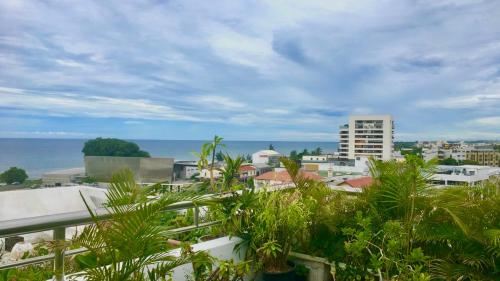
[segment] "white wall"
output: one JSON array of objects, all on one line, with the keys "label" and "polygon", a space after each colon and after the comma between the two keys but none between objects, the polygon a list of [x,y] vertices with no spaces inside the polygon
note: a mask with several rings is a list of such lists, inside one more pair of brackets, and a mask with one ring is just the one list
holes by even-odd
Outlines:
[{"label": "white wall", "polygon": [[[206,251],[212,256],[224,260],[233,259],[236,263],[244,260],[244,254],[247,248],[242,247],[241,251],[237,252],[233,250],[237,244],[241,242],[241,238],[234,237],[230,238],[227,236],[224,237],[208,241],[192,245],[193,251]],[[173,269],[172,277],[174,281],[186,281],[190,280],[189,277],[191,277],[193,272],[191,263],[180,266]],[[170,251],[171,255],[178,257],[180,256],[180,249]],[[86,279],[80,278],[76,278],[71,280],[83,281]],[[154,269],[154,266],[149,267]]]}]

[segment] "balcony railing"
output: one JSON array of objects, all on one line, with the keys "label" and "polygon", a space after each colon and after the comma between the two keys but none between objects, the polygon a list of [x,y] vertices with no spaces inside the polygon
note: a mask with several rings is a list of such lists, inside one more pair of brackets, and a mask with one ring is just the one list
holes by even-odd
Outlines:
[{"label": "balcony railing", "polygon": [[[65,236],[66,228],[91,224],[94,222],[88,211],[80,211],[76,212],[66,213],[61,214],[19,219],[0,222],[0,238],[26,234],[52,230],[53,232],[53,239],[56,241],[65,241]],[[86,252],[85,248],[71,250],[55,249],[53,254],[29,258],[6,264],[0,264],[0,270],[42,263],[54,260],[54,275],[53,280],[59,281],[63,281],[65,276],[64,267],[64,257],[70,256]],[[213,221],[200,223],[199,208],[206,206],[205,204],[195,203],[191,201],[185,201],[172,204],[166,207],[164,211],[176,211],[190,209],[194,209],[194,216],[192,225],[169,230],[167,231],[172,234],[177,234],[208,227],[219,224],[221,221]],[[111,217],[110,213],[104,207],[94,210],[98,220],[106,220]]]}]

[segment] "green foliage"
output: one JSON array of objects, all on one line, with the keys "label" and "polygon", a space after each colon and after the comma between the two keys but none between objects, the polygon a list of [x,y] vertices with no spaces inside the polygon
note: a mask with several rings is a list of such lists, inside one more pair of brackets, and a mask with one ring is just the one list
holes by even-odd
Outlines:
[{"label": "green foliage", "polygon": [[416,144],[416,142],[394,142],[394,150],[408,149],[415,148]]},{"label": "green foliage", "polygon": [[20,168],[14,167],[10,167],[9,169],[0,174],[0,182],[4,182],[8,184],[16,183],[21,183],[25,182],[28,177],[28,176],[24,170]]},{"label": "green foliage", "polygon": [[43,264],[41,265],[32,265],[20,268],[14,268],[10,269],[0,270],[0,281],[41,281],[50,280],[53,274],[51,264]]},{"label": "green foliage", "polygon": [[305,277],[309,275],[310,269],[304,265],[300,264],[297,264],[295,268],[295,274],[298,276],[303,276]]},{"label": "green foliage", "polygon": [[28,179],[24,181],[23,185],[27,188],[36,188],[42,185],[42,180],[40,179]]},{"label": "green foliage", "polygon": [[221,187],[220,191],[229,191],[232,189],[238,189],[239,181],[238,177],[240,168],[244,161],[243,157],[238,156],[234,159],[227,154],[222,156],[225,163],[225,167],[221,169],[221,174],[220,181]]},{"label": "green foliage", "polygon": [[287,259],[292,246],[305,232],[310,221],[310,214],[302,201],[300,192],[297,191],[292,193],[284,192],[259,192],[256,196],[255,204],[251,216],[250,220],[246,220],[247,225],[245,229],[241,230],[245,234],[251,255],[256,257],[262,267],[268,272],[280,272],[288,270]]},{"label": "green foliage", "polygon": [[440,166],[441,165],[448,165],[452,166],[463,165],[478,165],[479,163],[475,161],[471,160],[457,160],[450,157],[439,161]]},{"label": "green foliage", "polygon": [[83,149],[82,150],[85,156],[107,156],[130,157],[150,157],[149,153],[144,151],[140,150],[138,145],[132,142],[127,141],[113,138],[97,138],[93,140],[86,141]]},{"label": "green foliage", "polygon": [[423,149],[421,148],[415,147],[411,147],[411,149],[409,150],[405,149],[401,150],[401,155],[405,156],[406,155],[410,155],[417,156],[421,158],[422,158]]},{"label": "green foliage", "polygon": [[[168,253],[166,245],[168,233],[163,226],[162,220],[163,218],[162,211],[166,206],[185,198],[177,194],[165,193],[152,200],[147,198],[155,194],[155,187],[147,188],[142,188],[135,183],[132,172],[128,171],[113,176],[107,195],[107,208],[111,218],[107,221],[98,220],[95,213],[87,206],[90,213],[94,220],[94,224],[86,227],[82,233],[75,241],[76,245],[89,249],[92,258],[81,258],[80,263],[86,266],[77,276],[82,276],[87,280],[144,280],[153,276],[155,280],[166,277],[173,268],[189,261],[185,255],[178,258],[172,256]],[[155,264],[154,270],[148,266]]]},{"label": "green foliage", "polygon": [[[371,172],[375,183],[359,195],[351,196],[351,201],[356,201],[356,213],[352,216],[352,211],[344,213],[332,212],[328,215],[341,217],[330,222],[328,230],[331,240],[343,241],[343,249],[337,249],[337,253],[327,257],[333,260],[335,265],[335,277],[339,280],[428,280],[432,278],[438,280],[494,280],[499,273],[500,207],[498,182],[492,182],[480,187],[455,187],[447,189],[433,189],[426,184],[434,169],[432,163],[425,163],[416,156],[409,156],[406,163],[371,161]],[[354,216],[355,220],[348,220]]]},{"label": "green foliage", "polygon": [[454,166],[459,165],[459,162],[457,160],[450,157],[445,159],[444,159],[439,162],[440,165],[447,165]]},{"label": "green foliage", "polygon": [[272,143],[268,146],[270,147],[267,149],[272,150],[274,151],[275,149]]},{"label": "green foliage", "polygon": [[289,158],[290,159],[297,162],[301,160],[301,158],[299,158],[299,156],[296,150],[292,150],[290,153]]},{"label": "green foliage", "polygon": [[216,154],[216,159],[219,163],[220,162],[224,161],[224,153],[222,151],[218,151]]},{"label": "green foliage", "polygon": [[470,160],[465,159],[467,160],[459,160],[459,165],[478,165],[480,164],[476,161]]},{"label": "green foliage", "polygon": [[191,248],[188,244],[183,244],[182,249],[191,262],[193,271],[193,278],[188,280],[201,281],[243,281],[250,271],[250,261],[235,263],[233,259],[227,260],[216,259],[205,252],[193,252]]},{"label": "green foliage", "polygon": [[299,153],[296,150],[292,150],[288,158],[296,162],[300,162],[301,161],[303,156],[310,155],[318,155],[318,156],[323,154],[323,149],[322,151],[321,147],[317,147],[317,148],[310,152],[306,149]]},{"label": "green foliage", "polygon": [[[198,158],[198,167],[200,171],[203,169],[209,169],[210,175],[210,186],[213,192],[216,190],[215,180],[213,172],[215,168],[214,166],[216,158],[216,151],[218,147],[226,147],[222,142],[223,138],[215,135],[212,141],[207,143],[203,144],[200,152],[192,152],[192,154]],[[208,161],[211,154],[211,162]]]},{"label": "green foliage", "polygon": [[93,184],[98,182],[97,178],[89,176],[85,177],[80,181],[83,183],[89,184]]},{"label": "green foliage", "polygon": [[248,154],[244,157],[246,162],[251,163],[252,163],[252,156],[249,154]]},{"label": "green foliage", "polygon": [[312,154],[310,155],[321,155],[323,152],[321,148],[322,147],[318,147],[310,153]]}]

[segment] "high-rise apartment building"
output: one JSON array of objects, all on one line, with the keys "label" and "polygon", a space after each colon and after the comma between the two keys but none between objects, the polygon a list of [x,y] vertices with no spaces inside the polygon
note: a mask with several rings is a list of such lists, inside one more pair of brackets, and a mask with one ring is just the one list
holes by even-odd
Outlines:
[{"label": "high-rise apartment building", "polygon": [[349,117],[349,124],[344,125],[339,127],[339,154],[340,158],[349,159],[354,159],[358,156],[374,157],[375,159],[386,160],[392,159],[394,147],[393,143],[394,121],[390,115],[357,115]]}]

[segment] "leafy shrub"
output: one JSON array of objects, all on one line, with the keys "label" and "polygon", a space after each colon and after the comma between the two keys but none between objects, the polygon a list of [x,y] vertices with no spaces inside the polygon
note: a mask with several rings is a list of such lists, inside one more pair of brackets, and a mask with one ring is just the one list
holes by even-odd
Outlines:
[{"label": "leafy shrub", "polygon": [[8,184],[17,183],[15,182],[21,183],[25,182],[28,177],[28,176],[24,170],[20,168],[15,167],[11,167],[6,171],[1,174],[0,175],[0,182],[4,182]]},{"label": "leafy shrub", "polygon": [[84,146],[82,150],[85,156],[107,156],[130,157],[150,157],[150,154],[148,152],[140,150],[138,145],[132,142],[127,141],[113,138],[95,138],[97,139],[87,141]]}]

